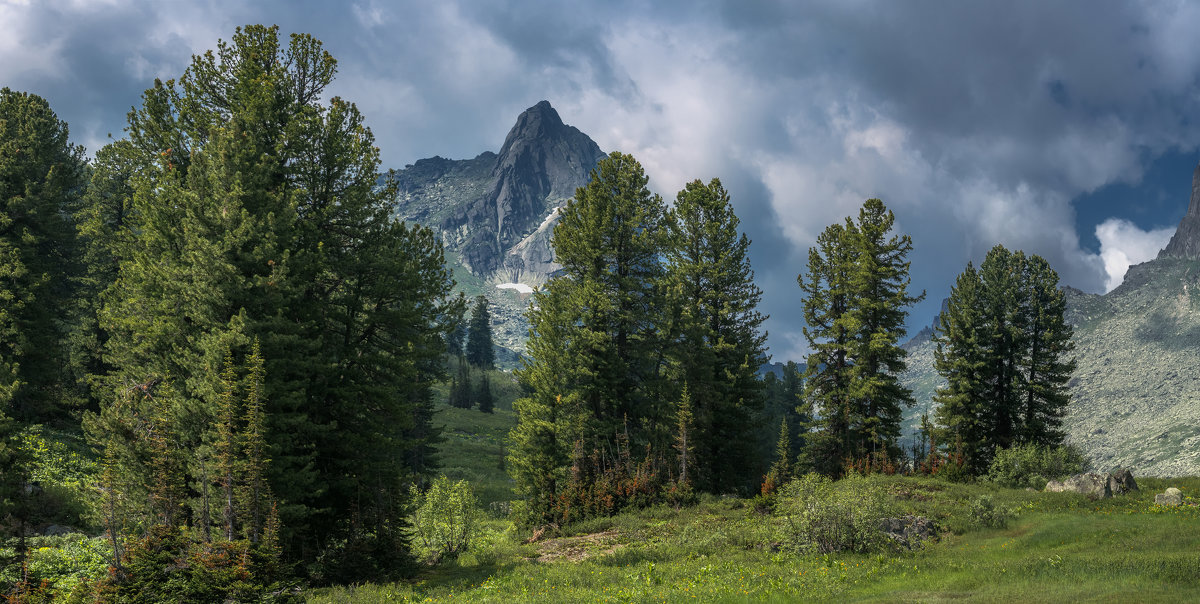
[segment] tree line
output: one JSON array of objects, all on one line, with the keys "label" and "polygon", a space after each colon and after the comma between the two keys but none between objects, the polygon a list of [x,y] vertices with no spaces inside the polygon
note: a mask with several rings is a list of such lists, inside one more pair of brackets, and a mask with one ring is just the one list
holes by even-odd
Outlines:
[{"label": "tree line", "polygon": [[[444,263],[441,244],[431,230],[393,220],[394,180],[379,174],[379,151],[355,104],[326,94],[337,64],[319,41],[303,33],[282,39],[274,27],[248,26],[193,61],[177,80],[155,81],[129,113],[125,136],[101,148],[89,163],[43,98],[6,89],[0,92],[0,403],[7,433],[32,423],[81,427],[103,459],[108,524],[121,573],[137,566],[120,558],[119,535],[158,535],[138,551],[160,549],[184,533],[205,547],[246,538],[255,549],[274,522],[273,545],[283,560],[306,565],[315,581],[342,581],[394,574],[407,568],[408,490],[437,468],[431,386],[444,378],[446,334],[463,309]],[[7,492],[20,489],[20,467],[15,462],[3,468]]]}]

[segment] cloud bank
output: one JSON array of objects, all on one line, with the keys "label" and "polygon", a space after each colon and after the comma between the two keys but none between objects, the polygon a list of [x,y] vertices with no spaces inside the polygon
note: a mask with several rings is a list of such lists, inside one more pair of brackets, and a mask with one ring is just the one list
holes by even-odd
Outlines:
[{"label": "cloud bank", "polygon": [[[1150,257],[1163,232],[1130,224],[1128,208],[1116,207],[1097,230],[1100,253],[1082,248],[1075,226],[1076,198],[1115,183],[1137,183],[1149,162],[1167,152],[1193,152],[1200,140],[1200,36],[1200,7],[1184,4],[1091,1],[933,4],[830,0],[799,5],[771,1],[627,2],[452,0],[438,3],[362,1],[352,3],[203,1],[181,5],[140,0],[0,2],[0,83],[44,95],[70,124],[75,138],[93,149],[121,131],[124,114],[155,77],[178,77],[191,54],[203,51],[244,23],[265,22],[316,35],[340,61],[335,93],[359,103],[390,167],[434,155],[466,157],[498,148],[518,112],[542,99],[550,100],[566,121],[592,136],[603,149],[628,151],[644,163],[655,189],[669,199],[690,179],[721,177],[754,244],[752,258],[764,295],[772,350],[778,359],[799,358],[804,352],[796,277],[817,234],[827,225],[855,213],[864,199],[880,196],[897,215],[897,227],[914,239],[913,288],[929,290],[929,301],[913,310],[914,328],[928,323],[957,273],[997,243],[1045,256],[1067,283],[1088,291],[1110,290],[1129,263]],[[1172,224],[1179,216],[1160,216],[1153,224]]]}]

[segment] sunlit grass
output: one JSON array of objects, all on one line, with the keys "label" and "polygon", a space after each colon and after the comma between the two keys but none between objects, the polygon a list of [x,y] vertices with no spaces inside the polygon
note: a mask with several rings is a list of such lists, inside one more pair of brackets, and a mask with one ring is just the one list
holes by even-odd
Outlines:
[{"label": "sunlit grass", "polygon": [[[1188,495],[1200,494],[1200,479],[1161,480],[1143,479],[1141,492],[1097,502],[1078,495],[999,489],[986,485],[953,485],[925,479],[879,477],[874,486],[891,493],[898,513],[916,513],[933,517],[947,530],[941,540],[917,551],[867,555],[805,555],[792,552],[782,540],[782,521],[748,500],[705,498],[699,505],[678,510],[661,507],[565,527],[559,540],[526,545],[510,523],[493,519],[482,547],[454,562],[426,570],[416,582],[311,591],[313,602],[372,602],[395,601],[462,602],[561,601],[565,602],[720,601],[935,601],[964,599],[982,601],[1193,601],[1200,598],[1200,507],[1163,508],[1153,505],[1153,494],[1177,485]],[[986,493],[1014,514],[1004,529],[981,529],[966,513],[971,500]],[[575,555],[540,563],[538,556],[560,544],[571,544]],[[612,535],[592,545],[581,534]]]}]

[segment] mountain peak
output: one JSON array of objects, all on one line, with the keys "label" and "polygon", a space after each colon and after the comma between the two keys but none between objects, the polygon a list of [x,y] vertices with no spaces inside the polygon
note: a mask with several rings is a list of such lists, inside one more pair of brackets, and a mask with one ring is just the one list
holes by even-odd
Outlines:
[{"label": "mountain peak", "polygon": [[1200,257],[1200,164],[1194,172],[1191,195],[1188,209],[1177,230],[1166,247],[1159,252],[1158,258],[1171,257]]},{"label": "mountain peak", "polygon": [[543,100],[522,112],[506,138],[501,154],[515,143],[521,140],[534,140],[546,137],[553,137],[560,134],[565,125],[557,112],[548,101]]}]

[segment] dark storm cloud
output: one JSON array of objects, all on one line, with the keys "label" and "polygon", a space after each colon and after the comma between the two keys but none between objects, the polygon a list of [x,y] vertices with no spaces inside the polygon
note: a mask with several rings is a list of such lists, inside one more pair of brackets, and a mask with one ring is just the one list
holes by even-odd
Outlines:
[{"label": "dark storm cloud", "polygon": [[[913,326],[925,325],[961,268],[997,242],[1046,256],[1070,284],[1097,292],[1119,280],[1123,262],[1140,262],[1163,234],[1114,220],[1097,227],[1100,254],[1081,249],[1073,200],[1116,182],[1136,183],[1156,156],[1194,152],[1200,137],[1198,78],[1200,74],[1200,10],[1188,4],[1116,2],[916,3],[850,1],[578,2],[282,2],[0,2],[0,84],[43,94],[71,126],[76,139],[94,149],[109,131],[119,136],[125,113],[155,77],[178,77],[192,53],[203,52],[243,23],[262,22],[316,35],[339,60],[339,78],[332,91],[360,104],[389,167],[436,154],[459,158],[498,148],[518,112],[545,98],[565,119],[593,137],[603,149],[631,152],[646,166],[654,188],[668,200],[690,179],[720,177],[730,191],[749,236],[777,358],[797,357],[802,351],[795,279],[818,232],[856,210],[866,197],[879,196],[897,213],[898,227],[914,238],[913,286],[930,291],[930,301],[914,310]],[[1172,224],[1178,215],[1140,222],[1143,227]],[[1135,210],[1115,204],[1112,219],[1129,218]]]}]

